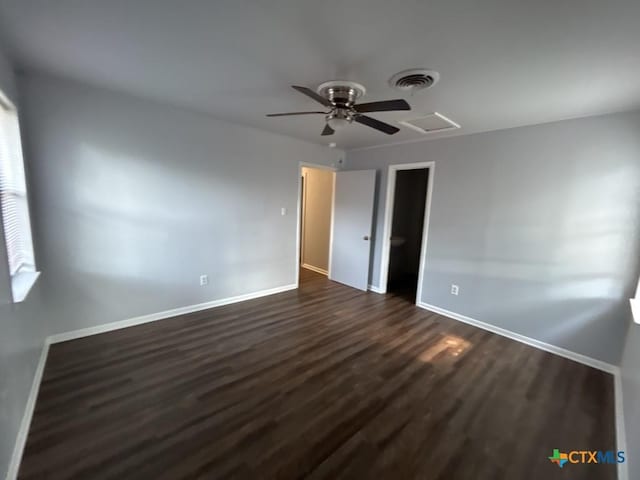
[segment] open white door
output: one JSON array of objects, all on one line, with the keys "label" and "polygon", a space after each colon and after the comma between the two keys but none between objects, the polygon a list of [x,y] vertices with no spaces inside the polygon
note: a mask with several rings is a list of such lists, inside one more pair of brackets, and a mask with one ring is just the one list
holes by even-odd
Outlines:
[{"label": "open white door", "polygon": [[375,181],[375,170],[335,172],[334,207],[330,267],[330,279],[366,291],[368,286],[370,253]]}]

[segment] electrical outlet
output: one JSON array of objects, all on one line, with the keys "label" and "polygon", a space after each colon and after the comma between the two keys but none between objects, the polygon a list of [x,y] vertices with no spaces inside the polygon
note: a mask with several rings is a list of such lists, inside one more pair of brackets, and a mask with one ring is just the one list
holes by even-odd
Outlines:
[{"label": "electrical outlet", "polygon": [[287,214],[287,209],[286,207],[282,207],[281,210],[281,216],[286,216]]},{"label": "electrical outlet", "polygon": [[455,284],[451,284],[451,294],[457,296],[459,293],[459,286]]},{"label": "electrical outlet", "polygon": [[208,275],[205,274],[200,276],[200,286],[204,286],[208,285],[209,282]]}]

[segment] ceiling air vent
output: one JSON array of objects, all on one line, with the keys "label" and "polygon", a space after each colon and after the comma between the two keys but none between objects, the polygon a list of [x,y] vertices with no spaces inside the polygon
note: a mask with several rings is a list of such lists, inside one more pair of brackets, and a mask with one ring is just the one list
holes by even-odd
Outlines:
[{"label": "ceiling air vent", "polygon": [[409,69],[395,74],[389,81],[390,86],[398,90],[406,92],[412,92],[429,88],[437,83],[439,79],[439,75],[438,72],[425,69]]},{"label": "ceiling air vent", "polygon": [[440,113],[435,112],[419,118],[410,119],[397,122],[402,125],[410,128],[424,134],[439,132],[450,130],[459,129],[460,125],[454,122]]}]

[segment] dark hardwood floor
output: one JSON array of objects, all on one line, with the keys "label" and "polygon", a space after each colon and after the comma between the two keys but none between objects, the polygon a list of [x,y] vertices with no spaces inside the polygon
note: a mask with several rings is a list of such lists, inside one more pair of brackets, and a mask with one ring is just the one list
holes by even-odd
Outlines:
[{"label": "dark hardwood floor", "polygon": [[562,470],[547,459],[554,449],[615,450],[612,376],[602,372],[418,308],[401,297],[360,292],[303,269],[301,286],[298,290],[51,346],[20,473],[20,479],[176,479],[187,478],[434,479],[514,480],[525,479],[616,479],[615,465],[566,465]]}]

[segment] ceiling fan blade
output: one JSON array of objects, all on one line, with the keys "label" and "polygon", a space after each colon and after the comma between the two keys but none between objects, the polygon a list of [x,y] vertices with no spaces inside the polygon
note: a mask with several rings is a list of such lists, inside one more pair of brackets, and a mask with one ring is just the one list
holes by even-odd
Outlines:
[{"label": "ceiling fan blade", "polygon": [[291,86],[296,90],[304,94],[325,106],[329,107],[333,105],[330,102],[325,98],[321,96],[314,91],[306,87],[300,86]]},{"label": "ceiling fan blade", "polygon": [[320,114],[326,115],[326,112],[318,111],[309,111],[305,112],[300,112],[282,113],[268,114],[265,116],[270,117],[291,116],[298,115]]},{"label": "ceiling fan blade", "polygon": [[327,124],[326,124],[321,134],[323,136],[333,135],[335,132],[332,127],[331,127]]},{"label": "ceiling fan blade", "polygon": [[401,99],[396,99],[394,100],[382,101],[366,103],[355,105],[354,109],[360,113],[375,112],[392,111],[411,110],[410,106],[405,100]]},{"label": "ceiling fan blade", "polygon": [[354,120],[357,122],[375,129],[390,135],[397,133],[400,129],[384,122],[382,122],[371,117],[363,115],[357,115]]}]

